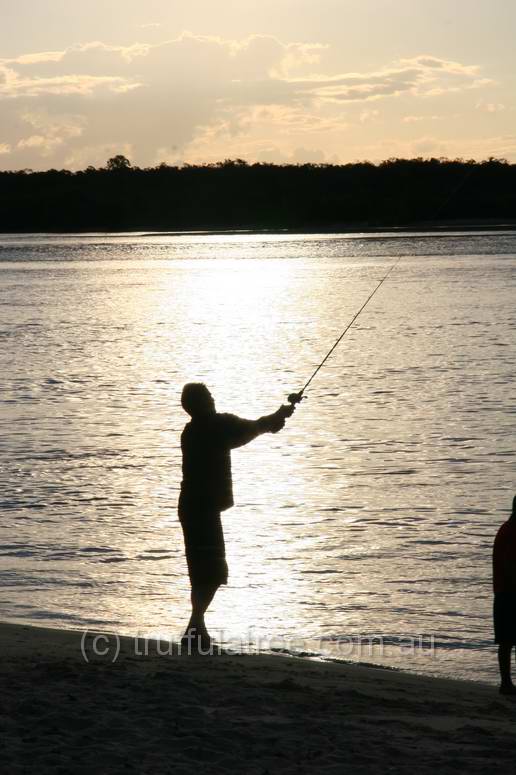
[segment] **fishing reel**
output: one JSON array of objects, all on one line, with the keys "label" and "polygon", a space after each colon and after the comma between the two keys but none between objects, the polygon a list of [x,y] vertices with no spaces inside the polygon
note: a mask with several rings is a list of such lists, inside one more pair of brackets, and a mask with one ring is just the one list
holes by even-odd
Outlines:
[{"label": "fishing reel", "polygon": [[301,391],[297,393],[291,393],[288,397],[288,402],[293,406],[294,406],[299,403],[305,398],[303,395],[303,391]]}]

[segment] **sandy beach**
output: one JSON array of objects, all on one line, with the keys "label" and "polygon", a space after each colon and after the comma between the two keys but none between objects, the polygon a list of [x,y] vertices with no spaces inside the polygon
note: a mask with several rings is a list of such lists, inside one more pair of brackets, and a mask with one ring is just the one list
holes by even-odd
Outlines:
[{"label": "sandy beach", "polygon": [[1,624],[0,769],[6,773],[173,773],[314,773],[458,773],[513,772],[515,703],[499,695],[494,686],[423,677],[391,670],[273,655],[178,655],[178,646],[104,635],[84,637],[80,632]]}]

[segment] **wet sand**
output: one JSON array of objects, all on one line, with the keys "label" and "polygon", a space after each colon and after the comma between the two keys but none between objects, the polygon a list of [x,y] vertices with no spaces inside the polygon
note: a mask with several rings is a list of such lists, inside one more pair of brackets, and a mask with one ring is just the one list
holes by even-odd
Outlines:
[{"label": "wet sand", "polygon": [[516,701],[499,696],[495,687],[465,682],[422,677],[386,669],[279,656],[228,655],[188,656],[164,644],[149,643],[147,656],[143,643],[122,637],[117,659],[115,638],[97,639],[95,657],[92,636],[85,639],[86,662],[81,652],[81,633],[1,623],[0,772],[10,773],[245,773],[251,775],[279,773],[439,773],[514,772],[514,724]]}]

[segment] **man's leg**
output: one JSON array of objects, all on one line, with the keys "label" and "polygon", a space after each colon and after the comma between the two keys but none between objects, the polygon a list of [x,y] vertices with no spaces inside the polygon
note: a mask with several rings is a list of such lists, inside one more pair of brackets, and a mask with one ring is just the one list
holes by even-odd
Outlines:
[{"label": "man's leg", "polygon": [[183,637],[184,641],[190,640],[193,645],[197,645],[200,637],[202,649],[211,643],[210,637],[205,624],[204,616],[218,589],[223,584],[227,584],[228,571],[225,556],[224,536],[219,512],[208,511],[194,514],[190,519],[183,518],[182,525],[185,541],[185,548],[191,586],[191,603],[192,609],[190,619]]},{"label": "man's leg", "polygon": [[211,585],[192,585],[191,596],[192,613],[184,636],[186,639],[189,635],[200,636],[202,640],[209,640],[210,637],[205,624],[204,616],[206,611],[213,599],[220,584],[215,584]]},{"label": "man's leg", "polygon": [[516,688],[512,682],[511,675],[511,659],[512,643],[508,642],[503,642],[499,644],[498,651],[498,660],[501,680],[500,689],[500,693],[507,694],[516,694]]}]

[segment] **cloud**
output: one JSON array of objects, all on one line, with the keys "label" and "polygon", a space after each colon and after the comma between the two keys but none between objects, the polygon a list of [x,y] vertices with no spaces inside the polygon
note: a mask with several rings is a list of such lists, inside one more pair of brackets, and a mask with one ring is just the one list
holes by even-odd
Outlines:
[{"label": "cloud", "polygon": [[6,154],[10,153],[11,149],[11,147],[9,144],[5,143],[0,143],[0,155],[2,154]]},{"label": "cloud", "polygon": [[434,70],[453,75],[472,77],[476,77],[480,71],[479,65],[465,65],[456,61],[450,60],[446,60],[431,56],[425,55],[419,55],[419,56],[407,59],[401,59],[400,64],[410,67],[414,67],[428,72]]},{"label": "cloud", "polygon": [[435,157],[486,159],[490,157],[499,158],[516,158],[516,133],[489,137],[482,136],[472,137],[467,139],[450,136],[437,137],[432,135],[424,135],[411,139],[403,140],[396,136],[388,136],[367,144],[353,144],[348,147],[350,157],[356,159],[368,159],[374,162],[390,157],[409,158],[422,157],[426,158]]},{"label": "cloud", "polygon": [[339,163],[341,159],[335,154],[329,154],[321,149],[308,149],[300,146],[289,153],[276,146],[271,146],[265,146],[256,151],[256,161],[267,163],[294,164],[303,164],[310,163],[314,164],[329,163]]},{"label": "cloud", "polygon": [[[182,149],[181,158],[189,162],[211,162],[229,157],[249,160],[286,162],[326,161],[337,157],[333,154],[313,147],[322,140],[326,144],[338,142],[350,126],[345,117],[338,115],[326,115],[302,110],[297,106],[267,105],[262,106],[246,106],[236,110],[228,108],[221,112],[219,119],[215,122],[199,127],[194,139]],[[180,158],[176,148],[174,153],[167,156],[169,160]]]},{"label": "cloud", "polygon": [[295,163],[337,163],[339,160],[336,155],[329,155],[321,149],[309,149],[302,147],[295,148],[291,155],[291,160]]},{"label": "cloud", "polygon": [[244,109],[238,113],[238,125],[246,124],[255,127],[260,124],[269,126],[275,133],[284,132],[291,136],[295,134],[301,134],[313,132],[326,132],[341,131],[347,127],[348,123],[342,115],[311,111],[298,106],[280,105],[263,105]]},{"label": "cloud", "polygon": [[[327,148],[325,160],[340,148],[352,125],[343,114],[349,102],[361,108],[357,121],[371,126],[380,114],[373,102],[404,98],[404,111],[408,100],[430,99],[435,95],[481,87],[487,83],[478,64],[465,64],[427,54],[400,60],[373,71],[325,73],[322,63],[327,46],[318,42],[283,42],[274,36],[257,34],[238,39],[184,32],[175,38],[152,43],[137,41],[122,46],[95,40],[58,51],[31,52],[0,60],[0,95],[2,126],[3,158],[13,168],[98,164],[114,153],[126,153],[136,165],[155,164],[162,160],[212,161],[235,154],[251,160],[275,148],[279,158],[321,158],[319,148]],[[406,120],[408,124],[418,116],[417,108]]]},{"label": "cloud", "polygon": [[[83,169],[89,166],[102,167],[108,159],[120,153],[130,159],[134,158],[135,148],[129,143],[116,143],[100,143],[92,145],[84,145],[74,148],[68,152],[64,159],[64,164],[66,168],[79,169]],[[168,159],[160,158],[160,162]]]},{"label": "cloud", "polygon": [[[70,96],[71,95],[88,96],[96,92],[107,91],[117,93],[123,93],[138,87],[138,83],[118,77],[106,76],[80,75],[76,74],[51,77],[24,77],[11,68],[0,65],[0,100],[39,97],[54,95]],[[51,60],[55,62],[60,60]]]},{"label": "cloud", "polygon": [[452,137],[440,137],[426,136],[418,138],[409,144],[409,153],[426,156],[447,156],[451,158],[467,158],[486,159],[490,157],[499,158],[505,158],[514,157],[516,153],[516,133],[496,136],[478,136],[465,140]]},{"label": "cloud", "polygon": [[24,65],[37,64],[45,62],[59,62],[64,56],[64,51],[48,51],[46,52],[41,52],[32,54],[22,55],[14,59],[0,60],[7,63]]},{"label": "cloud", "polygon": [[83,131],[84,123],[81,116],[70,116],[62,115],[57,118],[49,116],[46,112],[29,112],[22,115],[22,120],[32,128],[33,133],[20,139],[17,143],[17,149],[36,149],[45,157],[49,156],[59,147],[66,143],[69,139],[80,137]]},{"label": "cloud", "polygon": [[417,123],[425,121],[437,121],[442,120],[446,117],[439,115],[407,115],[402,118],[404,123]]},{"label": "cloud", "polygon": [[480,100],[476,105],[476,109],[484,112],[491,113],[498,113],[503,111],[507,108],[504,104],[500,103],[487,102]]},{"label": "cloud", "polygon": [[370,123],[378,118],[381,113],[377,110],[363,110],[359,116],[359,120],[361,124]]},{"label": "cloud", "polygon": [[412,141],[409,146],[411,156],[445,156],[449,150],[449,143],[429,136],[425,136]]},{"label": "cloud", "polygon": [[[225,127],[243,127],[245,122],[240,105],[233,105],[234,82],[238,79],[246,83],[273,83],[316,64],[324,46],[317,43],[284,43],[273,36],[251,35],[239,40],[185,32],[174,39],[155,43],[137,42],[123,46],[94,41],[59,51],[39,52],[0,60],[0,102],[12,133],[11,165],[38,167],[38,159],[52,156],[56,164],[97,163],[99,155],[112,148],[130,147],[135,155],[134,162],[142,164],[156,163],[158,151],[177,157],[176,148],[186,148],[199,134],[201,140],[206,126],[223,118]],[[44,111],[63,128],[69,115],[80,116],[80,132],[53,131],[26,133],[23,116]],[[271,103],[270,96],[264,95],[264,104]]]},{"label": "cloud", "polygon": [[[476,65],[463,65],[454,61],[439,59],[435,57],[423,56],[399,61],[398,65],[367,73],[348,73],[326,77],[320,75],[304,80],[289,80],[292,90],[298,94],[309,93],[322,100],[337,101],[368,101],[398,96],[404,93],[416,96],[426,96],[437,92],[441,93],[475,87],[479,82],[477,75],[480,68]],[[481,84],[485,85],[488,79],[480,79]]]}]

